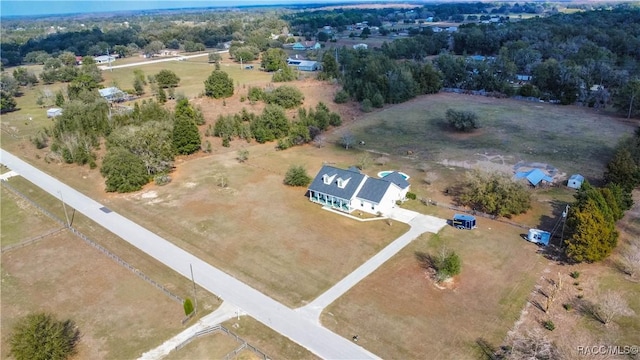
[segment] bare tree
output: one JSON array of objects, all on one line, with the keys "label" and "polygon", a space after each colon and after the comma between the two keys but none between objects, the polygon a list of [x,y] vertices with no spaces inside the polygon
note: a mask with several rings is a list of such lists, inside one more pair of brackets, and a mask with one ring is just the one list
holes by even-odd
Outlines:
[{"label": "bare tree", "polygon": [[357,167],[362,170],[363,170],[370,167],[372,162],[371,156],[367,153],[366,152],[360,156],[358,160]]},{"label": "bare tree", "polygon": [[319,135],[315,137],[313,141],[314,145],[318,148],[320,148],[324,147],[325,143],[325,138],[323,135]]},{"label": "bare tree", "polygon": [[379,156],[381,157],[376,158],[375,163],[376,165],[380,165],[383,166],[387,164],[389,162],[389,158],[384,156]]},{"label": "bare tree", "polygon": [[533,360],[562,359],[563,357],[558,350],[554,343],[544,336],[538,328],[523,335],[517,335],[513,337],[511,341],[512,345],[510,350],[504,358],[511,360]]},{"label": "bare tree", "polygon": [[592,314],[596,320],[600,321],[604,325],[608,324],[618,317],[623,316],[631,316],[635,313],[630,308],[621,293],[609,291],[602,296],[599,304],[595,305]]},{"label": "bare tree", "polygon": [[355,142],[355,138],[353,134],[349,131],[346,131],[342,136],[340,140],[341,144],[348,150],[351,146],[352,147]]},{"label": "bare tree", "polygon": [[628,275],[632,278],[640,277],[640,245],[636,244],[633,244],[623,250],[621,256],[621,268],[624,273]]}]

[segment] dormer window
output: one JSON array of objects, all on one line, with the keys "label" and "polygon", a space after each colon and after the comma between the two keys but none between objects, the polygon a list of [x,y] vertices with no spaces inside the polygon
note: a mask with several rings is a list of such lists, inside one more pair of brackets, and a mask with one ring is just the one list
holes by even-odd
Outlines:
[{"label": "dormer window", "polygon": [[351,178],[344,180],[346,179],[338,178],[337,181],[337,186],[342,189],[344,189],[347,185],[350,179]]},{"label": "dormer window", "polygon": [[324,183],[324,184],[329,185],[331,184],[335,176],[336,175],[331,176],[324,174],[322,178]]}]

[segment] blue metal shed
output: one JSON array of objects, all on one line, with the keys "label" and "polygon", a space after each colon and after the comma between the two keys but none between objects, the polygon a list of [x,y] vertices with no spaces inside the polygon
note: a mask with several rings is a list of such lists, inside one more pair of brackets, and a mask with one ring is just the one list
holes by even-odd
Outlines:
[{"label": "blue metal shed", "polygon": [[474,216],[463,214],[455,214],[453,218],[452,225],[455,227],[459,229],[466,229],[470,230],[476,228],[476,219]]}]

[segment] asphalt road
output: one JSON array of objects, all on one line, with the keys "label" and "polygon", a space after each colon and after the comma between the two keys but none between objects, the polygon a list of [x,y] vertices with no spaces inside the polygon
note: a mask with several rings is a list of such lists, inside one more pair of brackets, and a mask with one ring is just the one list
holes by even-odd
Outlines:
[{"label": "asphalt road", "polygon": [[60,198],[67,204],[137,248],[191,280],[190,265],[192,265],[195,280],[200,286],[239,307],[247,314],[286,337],[299,344],[323,359],[377,359],[378,357],[353,342],[335,334],[304,314],[291,309],[194,256],[141,226],[106,208],[104,206],[0,148],[0,162],[55,197]]},{"label": "asphalt road", "polygon": [[[98,68],[104,71],[107,71],[111,69],[116,69],[136,66],[140,66],[150,64],[162,62],[175,61],[179,61],[180,58],[184,58],[186,60],[199,57],[208,56],[208,53],[204,53],[202,54],[189,55],[181,56],[177,56],[173,57],[150,60],[127,64],[108,66],[110,65],[100,65]],[[229,50],[223,50],[221,51],[217,51],[217,53],[227,53]]]}]

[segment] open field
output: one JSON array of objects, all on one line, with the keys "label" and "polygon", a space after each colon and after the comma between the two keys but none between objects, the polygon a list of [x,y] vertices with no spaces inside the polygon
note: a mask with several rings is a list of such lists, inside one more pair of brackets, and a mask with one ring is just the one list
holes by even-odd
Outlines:
[{"label": "open field", "polygon": [[67,231],[49,237],[31,245],[2,254],[2,358],[7,358],[9,348],[6,342],[13,326],[18,319],[32,312],[43,311],[51,312],[61,319],[73,319],[82,333],[77,359],[97,358],[108,359],[135,358],[148,349],[158,345],[164,340],[181,329],[182,306],[165,295]]},{"label": "open field", "polygon": [[[175,94],[183,94],[189,98],[195,97],[204,92],[204,82],[215,68],[215,65],[208,63],[208,57],[204,56],[181,61],[172,61],[155,63],[117,69],[103,71],[104,86],[117,86],[123,89],[132,89],[134,78],[133,71],[136,69],[142,70],[146,76],[155,74],[164,69],[173,71],[180,79],[180,84],[175,90]],[[221,65],[221,70],[227,72],[234,81],[237,90],[238,86],[247,85],[246,86],[265,83],[270,81],[271,77],[270,73],[259,71],[257,67],[252,70],[243,70],[240,64],[236,63],[229,59],[228,54],[221,54],[223,59]],[[147,85],[145,95],[150,97],[151,93],[150,87]],[[258,60],[248,64],[259,64]]]},{"label": "open field", "polygon": [[[519,235],[523,230],[482,218],[478,229],[471,231],[463,231],[448,227],[442,230],[439,235],[424,235],[413,242],[366,279],[357,285],[323,312],[322,323],[334,331],[348,338],[356,334],[360,336],[358,343],[385,359],[429,358],[434,359],[466,359],[477,358],[479,354],[475,347],[476,338],[482,337],[490,341],[500,342],[519,314],[534,283],[547,260],[536,253],[537,247],[522,240]],[[417,253],[437,254],[444,248],[458,252],[462,262],[462,274],[444,289],[438,288],[416,258]]]},{"label": "open field", "polygon": [[48,234],[62,228],[62,226],[33,207],[27,202],[8,190],[4,186],[0,188],[0,207],[4,215],[0,224],[0,234],[1,244],[3,248],[7,246],[31,240]]},{"label": "open field", "polygon": [[[407,226],[396,222],[391,227],[384,221],[362,223],[325,211],[319,206],[308,201],[304,188],[291,188],[281,184],[289,164],[306,164],[310,174],[315,174],[322,165],[322,153],[328,159],[343,160],[345,165],[351,164],[348,157],[337,158],[323,151],[332,151],[303,146],[293,151],[273,152],[271,145],[251,146],[249,160],[243,164],[238,163],[233,152],[192,160],[181,165],[171,184],[161,187],[149,187],[143,193],[111,196],[108,200],[108,207],[118,211],[245,282],[266,294],[290,306],[300,306],[310,301],[407,230]],[[225,189],[218,186],[219,176],[227,179],[228,185]]]},{"label": "open field", "polygon": [[[77,358],[97,358],[110,359],[133,358],[148,348],[181,329],[182,307],[177,303],[66,230],[45,237],[37,242],[2,254],[2,291],[1,300],[2,358],[7,358],[9,349],[6,342],[16,321],[31,312],[42,311],[52,312],[59,318],[69,318],[75,321],[82,333]],[[59,228],[59,224],[42,214],[30,204],[2,187],[2,231],[3,243],[25,240],[24,236],[39,235]]]},{"label": "open field", "polygon": [[[181,326],[180,321],[183,317],[182,306],[81,240],[67,231],[46,237],[31,245],[2,254],[2,299],[1,303],[2,325],[2,358],[7,358],[8,347],[6,342],[12,327],[19,318],[32,311],[49,311],[61,318],[72,318],[83,332],[77,359],[92,358],[112,359],[133,358],[154,347],[194,323],[194,319]],[[173,292],[183,297],[190,297],[192,293],[191,283],[148,257],[139,254],[107,231],[94,224],[72,209],[68,209],[74,226]],[[41,214],[33,206],[2,187],[2,236],[12,241],[21,237],[26,230],[38,233],[56,228],[57,223]],[[314,358],[308,352],[292,342],[253,320],[243,320],[243,335],[254,346],[268,342],[269,355],[280,358]],[[64,214],[59,199],[53,198],[19,177],[10,179],[10,184],[55,215],[64,219]],[[206,337],[195,342],[174,357],[188,359],[210,357],[214,348],[225,354],[231,339],[225,336],[211,345]],[[198,288],[198,303],[203,316],[221,304],[216,297]],[[236,358],[249,360],[256,359],[255,354],[245,350]],[[304,354],[295,357],[290,354]]]},{"label": "open field", "polygon": [[[549,163],[568,175],[578,172],[591,179],[600,177],[618,139],[627,134],[631,134],[638,125],[637,121],[628,122],[596,112],[592,109],[573,106],[563,106],[522,101],[445,93],[425,96],[364,116],[349,129],[359,139],[364,140],[371,149],[396,155],[405,155],[410,151],[414,159],[422,161],[470,161],[485,160],[484,155],[501,155],[506,163],[512,165],[521,160]],[[445,113],[448,108],[474,111],[479,117],[480,129],[468,134],[453,133],[446,127]]]}]

